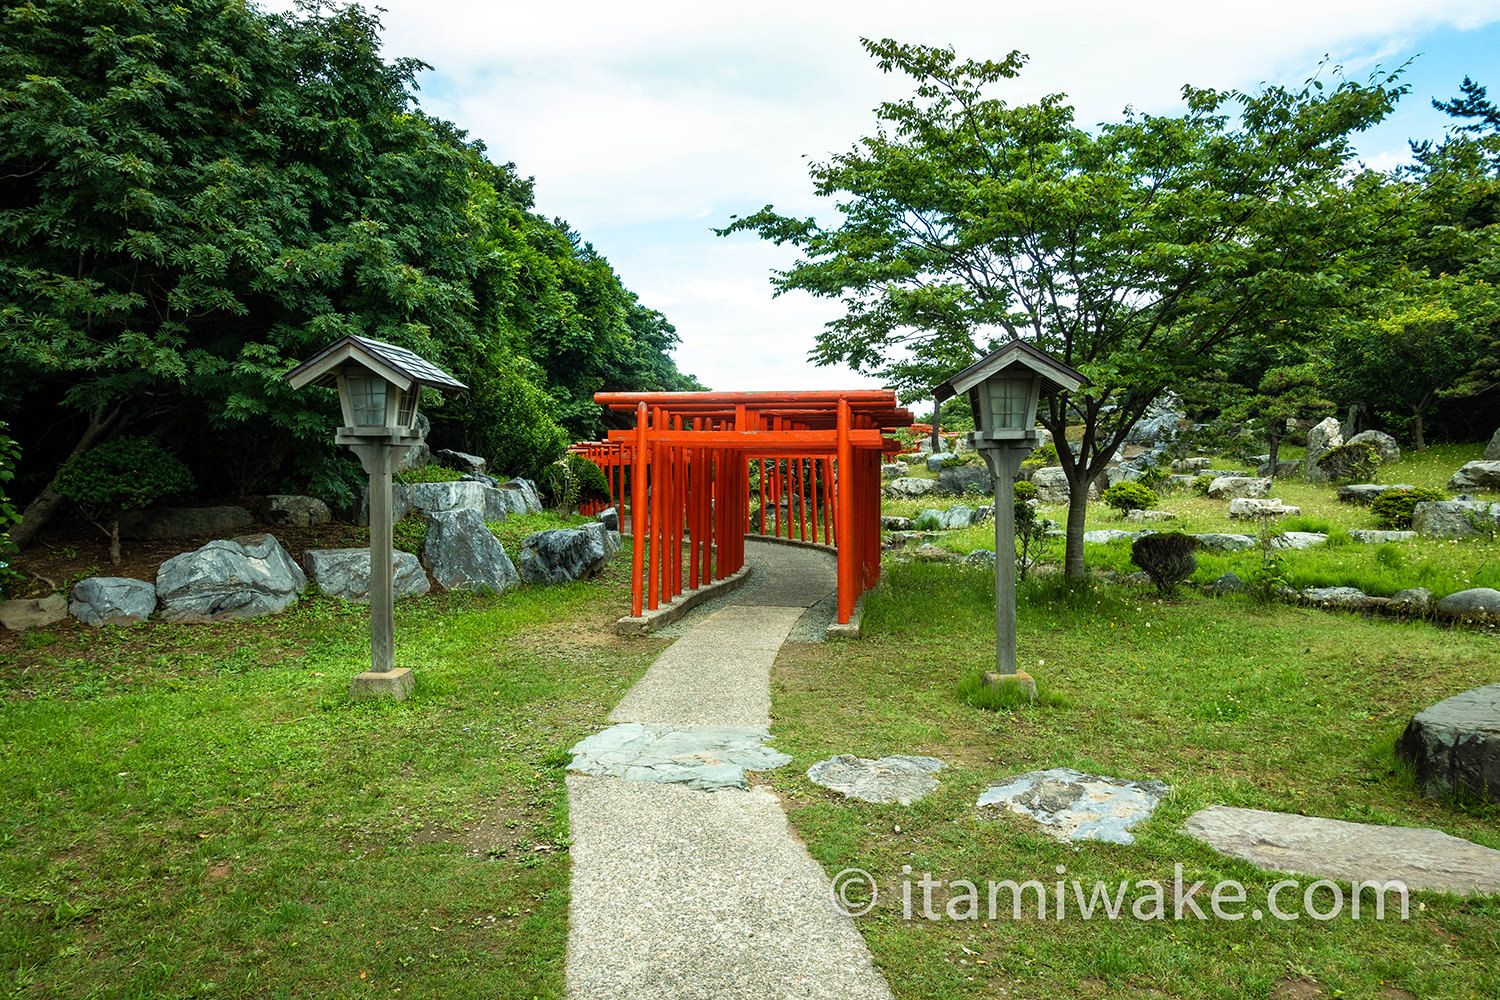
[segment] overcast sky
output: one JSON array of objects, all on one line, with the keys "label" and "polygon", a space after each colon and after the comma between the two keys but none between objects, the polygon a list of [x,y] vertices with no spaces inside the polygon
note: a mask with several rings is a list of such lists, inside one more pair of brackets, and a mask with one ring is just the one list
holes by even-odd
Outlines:
[{"label": "overcast sky", "polygon": [[832,219],[831,205],[812,196],[806,164],[846,148],[874,128],[876,104],[911,93],[907,77],[882,75],[859,45],[861,36],[954,47],[962,58],[1000,58],[1015,48],[1031,57],[1021,77],[992,92],[1013,104],[1066,92],[1082,126],[1118,118],[1126,104],[1151,113],[1179,113],[1181,85],[1252,89],[1263,83],[1297,85],[1315,73],[1326,54],[1355,81],[1414,59],[1404,78],[1413,89],[1388,122],[1359,139],[1361,158],[1383,169],[1405,159],[1407,138],[1438,138],[1447,120],[1429,107],[1431,98],[1452,98],[1466,73],[1500,96],[1500,0],[1358,0],[1223,2],[1056,0],[1050,3],[892,2],[882,0],[725,3],[647,2],[494,3],[483,0],[384,0],[385,54],[420,58],[435,68],[420,77],[422,106],[485,141],[492,157],[536,178],[537,210],[566,220],[611,261],[626,285],[678,327],[678,366],[718,390],[873,386],[875,382],[843,369],[813,367],[805,358],[822,323],[839,314],[838,304],[795,293],[772,300],[768,274],[796,257],[751,237],[716,238],[710,230],[770,202],[785,213]]}]

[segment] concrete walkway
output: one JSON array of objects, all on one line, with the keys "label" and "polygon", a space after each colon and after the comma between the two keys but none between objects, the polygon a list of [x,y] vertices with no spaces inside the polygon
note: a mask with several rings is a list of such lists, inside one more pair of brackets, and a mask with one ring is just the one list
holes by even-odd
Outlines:
[{"label": "concrete walkway", "polygon": [[[777,797],[764,788],[699,791],[685,786],[574,774],[567,779],[572,840],[573,878],[566,974],[566,995],[573,1000],[764,998],[888,999],[891,995],[852,921],[833,910],[829,878],[790,829]],[[748,541],[770,572],[753,590],[695,624],[657,659],[611,714],[610,722],[683,726],[769,727],[769,674],[778,649],[805,611],[835,589],[834,561],[822,552]]]}]

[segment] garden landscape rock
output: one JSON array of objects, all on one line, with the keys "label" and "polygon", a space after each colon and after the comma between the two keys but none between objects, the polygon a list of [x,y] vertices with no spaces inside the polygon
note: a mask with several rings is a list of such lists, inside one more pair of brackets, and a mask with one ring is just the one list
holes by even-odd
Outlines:
[{"label": "garden landscape rock", "polygon": [[524,583],[550,585],[571,582],[587,578],[601,571],[618,550],[618,545],[600,522],[595,522],[578,529],[549,529],[529,536],[522,543],[519,559],[520,577]]},{"label": "garden landscape rock", "polygon": [[1430,611],[1432,603],[1432,593],[1424,587],[1402,589],[1391,596],[1387,609],[1398,613],[1416,615],[1425,615]]},{"label": "garden landscape rock", "polygon": [[1231,519],[1257,519],[1263,517],[1271,517],[1275,518],[1299,515],[1301,507],[1284,505],[1279,498],[1262,499],[1244,497],[1230,500],[1227,516]]},{"label": "garden landscape rock", "polygon": [[[1350,882],[1401,882],[1411,889],[1459,893],[1500,891],[1500,853],[1430,828],[1392,827],[1217,805],[1195,812],[1184,824],[1184,833],[1227,855],[1245,860],[1263,869]],[[1393,894],[1387,900],[1397,911],[1386,919],[1400,919],[1400,900]],[[1362,905],[1373,911],[1375,900],[1366,892]]]},{"label": "garden landscape rock", "polygon": [[920,756],[894,755],[872,760],[848,754],[840,754],[812,765],[807,772],[809,780],[849,797],[872,803],[897,803],[909,806],[938,787],[938,780],[932,776],[946,765],[936,758]]},{"label": "garden landscape rock", "polygon": [[326,504],[316,498],[297,495],[270,495],[265,498],[263,505],[263,519],[270,524],[280,526],[303,527],[314,527],[331,523],[332,516]]},{"label": "garden landscape rock", "polygon": [[409,490],[411,508],[427,514],[460,509],[471,509],[483,515],[487,513],[489,502],[487,492],[490,488],[479,482],[467,481],[448,481],[450,482],[416,483],[410,485]]},{"label": "garden landscape rock", "polygon": [[993,477],[983,462],[973,464],[946,468],[940,471],[937,482],[936,492],[943,495],[958,496],[968,494],[989,495],[993,494]]},{"label": "garden landscape rock", "polygon": [[450,449],[442,449],[433,453],[433,459],[441,466],[452,469],[461,473],[474,474],[482,474],[486,473],[487,462],[484,458]]},{"label": "garden landscape rock", "polygon": [[950,452],[936,452],[928,455],[925,460],[925,466],[928,472],[937,473],[941,471],[945,462],[958,460],[958,456],[954,453]]},{"label": "garden landscape rock", "polygon": [[306,575],[273,535],[261,534],[210,542],[195,551],[172,557],[159,567],[155,584],[163,619],[173,623],[205,623],[278,613],[296,601],[307,584]]},{"label": "garden landscape rock", "polygon": [[570,748],[573,758],[568,770],[578,773],[660,784],[681,784],[700,791],[747,787],[746,771],[762,771],[780,767],[792,761],[792,756],[764,746],[770,735],[766,729],[734,726],[685,726],[628,722],[614,725],[582,740]]},{"label": "garden landscape rock", "polygon": [[[392,521],[397,522],[406,517],[412,509],[410,488],[407,484],[394,480],[391,485],[391,499]],[[360,488],[360,504],[355,518],[357,525],[368,527],[370,516],[368,485]]]},{"label": "garden landscape rock", "polygon": [[1318,461],[1324,454],[1344,444],[1340,423],[1336,417],[1327,417],[1309,430],[1303,468],[1304,478],[1309,482],[1327,482],[1327,474],[1317,468]]},{"label": "garden landscape rock", "polygon": [[1309,603],[1319,607],[1349,610],[1362,610],[1375,606],[1375,600],[1356,588],[1348,587],[1326,587],[1322,588],[1306,588],[1301,593],[1302,598]]},{"label": "garden landscape rock", "polygon": [[1346,532],[1351,541],[1367,544],[1378,544],[1408,541],[1418,537],[1417,532],[1401,530],[1353,529]]},{"label": "garden landscape rock", "polygon": [[152,583],[131,578],[109,577],[92,577],[79,582],[74,588],[72,601],[68,609],[70,614],[87,625],[95,627],[106,625],[122,626],[136,624],[145,620],[153,614],[158,603],[156,588]]},{"label": "garden landscape rock", "polygon": [[63,594],[53,594],[39,599],[20,599],[0,601],[0,624],[9,630],[17,632],[53,624],[67,617],[70,603]]},{"label": "garden landscape rock", "polygon": [[1413,510],[1412,529],[1424,537],[1443,538],[1463,538],[1478,537],[1494,529],[1489,526],[1500,526],[1500,504],[1478,501],[1455,500],[1418,503]]},{"label": "garden landscape rock", "polygon": [[1434,607],[1434,612],[1441,617],[1463,619],[1471,621],[1500,621],[1500,591],[1489,588],[1474,588],[1451,594],[1439,600]]},{"label": "garden landscape rock", "polygon": [[1397,755],[1414,766],[1425,793],[1430,797],[1461,793],[1475,795],[1493,802],[1500,802],[1500,682],[1454,695],[1416,714],[1411,720],[1396,746]]},{"label": "garden landscape rock", "polygon": [[1336,491],[1336,497],[1338,501],[1367,507],[1378,496],[1385,491],[1394,489],[1409,490],[1416,488],[1410,484],[1383,484],[1366,483],[1341,486]]},{"label": "garden landscape rock", "polygon": [[249,511],[238,505],[196,508],[164,508],[127,512],[121,516],[119,524],[121,538],[137,540],[153,540],[201,535],[226,534],[237,532],[253,524],[254,520]]},{"label": "garden landscape rock", "polygon": [[1068,768],[1056,768],[1016,776],[990,788],[978,798],[979,808],[996,807],[1034,819],[1049,833],[1061,840],[1070,842],[1087,839],[1123,844],[1134,843],[1130,829],[1148,818],[1171,787],[1159,781],[1133,781],[1087,774]]},{"label": "garden landscape rock", "polygon": [[533,481],[522,478],[515,478],[501,485],[501,489],[519,491],[525,502],[528,513],[540,513],[544,510],[537,486]]},{"label": "garden landscape rock", "polygon": [[485,521],[504,521],[512,514],[524,515],[530,512],[524,493],[517,489],[492,488],[484,490],[485,504],[483,512]]},{"label": "garden landscape rock", "polygon": [[619,514],[615,507],[609,507],[601,511],[598,515],[599,522],[604,526],[607,531],[616,532],[620,531]]},{"label": "garden landscape rock", "polygon": [[1199,541],[1202,548],[1211,551],[1235,551],[1254,547],[1257,543],[1256,539],[1250,535],[1225,533],[1205,533],[1194,535]]},{"label": "garden landscape rock", "polygon": [[1322,533],[1312,532],[1289,531],[1271,537],[1270,543],[1273,548],[1282,549],[1304,550],[1320,546],[1326,543],[1328,535]]},{"label": "garden landscape rock", "polygon": [[[370,550],[366,548],[310,549],[303,555],[302,564],[308,575],[325,595],[356,603],[368,603],[370,599]],[[431,589],[430,581],[415,554],[396,549],[393,553],[393,594],[396,599],[426,595]]]},{"label": "garden landscape rock", "polygon": [[1299,460],[1285,460],[1279,461],[1273,470],[1270,464],[1268,459],[1258,465],[1256,469],[1256,476],[1282,479],[1301,475],[1304,463]]},{"label": "garden landscape rock", "polygon": [[1455,491],[1482,490],[1491,491],[1500,490],[1500,460],[1469,462],[1456,471],[1447,484],[1447,489]]},{"label": "garden landscape rock", "polygon": [[909,472],[909,468],[906,464],[897,462],[882,464],[881,471],[883,480],[889,480],[906,477]]},{"label": "garden landscape rock", "polygon": [[1500,461],[1500,429],[1497,429],[1483,452],[1483,459],[1489,461]]},{"label": "garden landscape rock", "polygon": [[885,485],[883,493],[888,496],[909,498],[924,496],[934,492],[937,486],[936,481],[913,477],[894,479]]},{"label": "garden landscape rock", "polygon": [[1384,432],[1372,429],[1358,433],[1349,438],[1347,444],[1367,444],[1374,448],[1378,461],[1382,464],[1387,464],[1399,461],[1401,457],[1401,450],[1395,438]]},{"label": "garden landscape rock", "polygon": [[1228,500],[1247,498],[1267,498],[1272,482],[1269,478],[1237,476],[1220,476],[1209,484],[1208,495],[1211,499]]},{"label": "garden landscape rock", "polygon": [[[1064,505],[1069,503],[1070,489],[1064,470],[1059,466],[1040,468],[1034,472],[1030,480],[1037,489],[1037,500],[1044,505]],[[1089,498],[1093,499],[1098,490],[1092,487]]]},{"label": "garden landscape rock", "polygon": [[1176,514],[1165,510],[1156,510],[1134,509],[1125,513],[1124,520],[1128,523],[1153,523],[1170,521],[1178,519]]},{"label": "garden landscape rock", "polygon": [[499,595],[519,585],[520,580],[513,563],[475,509],[464,508],[428,514],[427,531],[421,554],[421,561],[436,582],[448,590],[489,591]]}]

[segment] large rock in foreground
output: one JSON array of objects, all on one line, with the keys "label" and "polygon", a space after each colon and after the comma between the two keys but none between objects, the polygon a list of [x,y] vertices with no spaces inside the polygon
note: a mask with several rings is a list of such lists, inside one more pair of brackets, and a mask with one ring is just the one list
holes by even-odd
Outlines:
[{"label": "large rock in foreground", "polygon": [[618,550],[618,544],[601,522],[595,522],[578,529],[550,529],[531,535],[523,541],[519,558],[521,579],[528,584],[560,584],[587,578],[601,571]]},{"label": "large rock in foreground", "polygon": [[518,586],[520,581],[514,565],[498,541],[486,526],[480,512],[469,508],[430,513],[427,518],[427,531],[421,554],[422,562],[437,583],[449,590],[484,590],[500,594]]},{"label": "large rock in foreground", "polygon": [[1424,537],[1445,538],[1459,538],[1478,537],[1491,531],[1495,525],[1500,525],[1500,505],[1486,502],[1456,500],[1417,503],[1414,508],[1412,523],[1413,530]]},{"label": "large rock in foreground", "polygon": [[199,623],[251,617],[280,612],[296,601],[306,585],[306,575],[276,539],[267,533],[211,542],[192,553],[182,554],[164,562],[157,572],[156,587],[164,620],[175,623]]},{"label": "large rock in foreground", "polygon": [[69,612],[83,623],[92,626],[136,624],[150,617],[157,605],[157,594],[155,586],[148,582],[130,578],[94,577],[83,580],[75,586]]},{"label": "large rock in foreground", "polygon": [[412,508],[428,514],[459,509],[472,509],[484,516],[487,508],[486,486],[482,483],[473,481],[449,481],[450,482],[414,483],[409,487],[410,503]]},{"label": "large rock in foreground", "polygon": [[[1413,765],[1428,797],[1456,793],[1475,795],[1500,803],[1500,682],[1455,695],[1415,714],[1396,746],[1396,754]],[[1500,868],[1496,868],[1494,877],[1500,885]]]},{"label": "large rock in foreground", "polygon": [[[1348,882],[1402,882],[1409,890],[1431,890],[1465,894],[1474,891],[1489,893],[1500,891],[1500,852],[1429,828],[1390,827],[1275,812],[1215,805],[1191,815],[1183,826],[1185,833],[1225,854],[1242,859],[1264,869]],[[1403,918],[1402,899],[1394,886],[1384,897],[1388,919]],[[1367,888],[1360,902],[1363,912],[1376,913],[1377,897]],[[1282,905],[1292,911],[1287,892]]]},{"label": "large rock in foreground", "polygon": [[1340,422],[1334,417],[1327,417],[1309,430],[1304,460],[1304,478],[1309,482],[1328,482],[1327,473],[1318,469],[1318,462],[1324,454],[1344,444]]},{"label": "large rock in foreground", "polygon": [[[304,553],[302,566],[324,594],[355,603],[368,603],[370,599],[370,550],[366,548],[312,549]],[[393,552],[393,592],[396,599],[426,595],[430,590],[430,583],[417,557],[409,552],[398,550]]]},{"label": "large rock in foreground", "polygon": [[1489,588],[1473,588],[1450,594],[1437,602],[1433,610],[1441,617],[1465,619],[1472,621],[1500,621],[1500,591]]},{"label": "large rock in foreground", "polygon": [[1461,467],[1450,479],[1447,488],[1453,491],[1484,490],[1500,490],[1500,460],[1470,462]]}]

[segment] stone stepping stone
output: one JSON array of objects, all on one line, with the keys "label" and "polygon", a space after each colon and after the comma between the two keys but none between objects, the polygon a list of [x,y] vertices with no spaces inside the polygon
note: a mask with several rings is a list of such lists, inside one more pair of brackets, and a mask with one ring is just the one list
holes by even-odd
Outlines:
[{"label": "stone stepping stone", "polygon": [[766,729],[728,726],[677,726],[657,724],[621,723],[586,738],[572,748],[571,771],[602,777],[616,777],[632,781],[685,785],[693,789],[709,791],[725,788],[747,788],[746,770],[763,771],[790,763],[792,757],[763,745],[771,737]]},{"label": "stone stepping stone", "polygon": [[1000,807],[1035,820],[1049,833],[1061,840],[1069,842],[1088,839],[1130,845],[1135,841],[1128,829],[1147,819],[1171,787],[1157,780],[1134,781],[1087,774],[1066,767],[1022,774],[988,789],[978,800],[978,807]]},{"label": "stone stepping stone", "polygon": [[877,759],[868,759],[848,754],[840,754],[815,764],[807,771],[809,779],[815,783],[850,797],[873,803],[896,803],[910,805],[938,787],[938,781],[932,775],[946,766],[942,761],[932,757],[893,755]]},{"label": "stone stepping stone", "polygon": [[1225,854],[1239,858],[1264,869],[1347,881],[1400,881],[1412,890],[1431,890],[1458,893],[1500,893],[1500,853],[1430,828],[1390,827],[1291,814],[1214,805],[1191,815],[1184,825],[1185,833]]},{"label": "stone stepping stone", "polygon": [[1455,695],[1415,714],[1396,746],[1397,755],[1413,764],[1428,797],[1465,791],[1500,803],[1500,682]]}]

